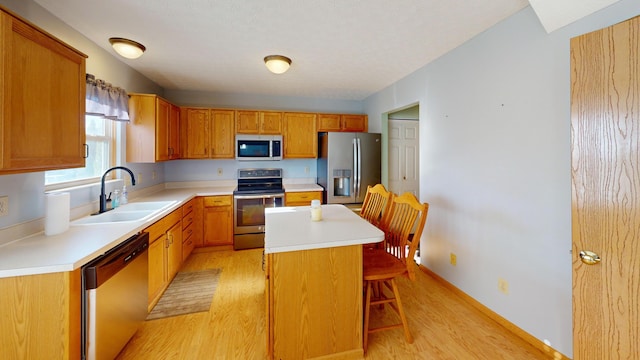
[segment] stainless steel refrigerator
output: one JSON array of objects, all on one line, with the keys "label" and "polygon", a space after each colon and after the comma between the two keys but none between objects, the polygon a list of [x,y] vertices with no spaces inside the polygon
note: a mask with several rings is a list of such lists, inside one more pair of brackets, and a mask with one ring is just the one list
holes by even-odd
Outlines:
[{"label": "stainless steel refrigerator", "polygon": [[362,203],[366,194],[368,185],[374,185],[381,182],[381,135],[376,133],[330,132],[319,133],[318,145],[319,147],[317,165],[318,184],[324,187],[323,202],[329,204],[333,203],[350,204]]}]

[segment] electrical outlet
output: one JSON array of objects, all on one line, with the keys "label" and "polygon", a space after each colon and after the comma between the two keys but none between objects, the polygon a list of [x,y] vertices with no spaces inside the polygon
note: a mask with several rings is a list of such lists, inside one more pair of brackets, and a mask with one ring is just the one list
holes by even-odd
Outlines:
[{"label": "electrical outlet", "polygon": [[138,173],[136,177],[136,184],[140,185],[144,182],[143,181],[142,173]]},{"label": "electrical outlet", "polygon": [[217,168],[217,172],[218,176],[222,176],[223,174],[223,169],[221,168]]},{"label": "electrical outlet", "polygon": [[152,174],[152,180],[156,180],[157,176],[157,175],[156,171],[153,171]]},{"label": "electrical outlet", "polygon": [[450,253],[450,263],[451,265],[456,266],[457,264],[457,257],[455,253]]},{"label": "electrical outlet", "polygon": [[309,167],[305,167],[305,174],[309,174],[310,172],[310,168]]},{"label": "electrical outlet", "polygon": [[505,279],[499,278],[498,281],[498,287],[499,291],[505,294],[508,294],[509,292],[509,287],[508,283]]},{"label": "electrical outlet", "polygon": [[9,214],[9,200],[8,196],[3,196],[1,197],[0,198],[0,217],[5,216]]}]

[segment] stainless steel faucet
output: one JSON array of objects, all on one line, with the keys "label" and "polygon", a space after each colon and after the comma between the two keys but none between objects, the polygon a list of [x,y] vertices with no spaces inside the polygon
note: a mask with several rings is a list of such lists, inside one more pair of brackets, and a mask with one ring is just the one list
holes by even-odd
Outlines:
[{"label": "stainless steel faucet", "polygon": [[100,202],[100,208],[98,213],[103,213],[107,211],[106,206],[105,182],[106,175],[110,172],[117,169],[126,171],[131,175],[132,186],[135,186],[135,180],[133,172],[129,169],[125,167],[121,166],[116,166],[106,170],[101,179],[101,190],[99,202]]}]

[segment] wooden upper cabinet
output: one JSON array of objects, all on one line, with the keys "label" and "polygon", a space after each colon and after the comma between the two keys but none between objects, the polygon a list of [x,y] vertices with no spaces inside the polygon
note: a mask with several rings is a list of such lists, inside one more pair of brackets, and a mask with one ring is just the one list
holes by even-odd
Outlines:
[{"label": "wooden upper cabinet", "polygon": [[247,134],[257,134],[259,131],[259,112],[257,111],[238,110],[236,113],[236,133]]},{"label": "wooden upper cabinet", "polygon": [[177,159],[181,159],[181,148],[180,141],[181,137],[180,120],[180,109],[178,106],[171,104],[169,120],[169,160]]},{"label": "wooden upper cabinet", "polygon": [[181,112],[181,117],[183,120],[181,124],[183,134],[182,139],[184,158],[195,159],[209,158],[209,140],[210,113],[209,109],[189,108],[183,108]]},{"label": "wooden upper cabinet", "polygon": [[85,167],[85,62],[86,56],[32,25],[0,9],[0,98],[0,174],[6,174],[78,167]]},{"label": "wooden upper cabinet", "polygon": [[267,111],[236,110],[236,133],[243,134],[282,134],[282,112]]},{"label": "wooden upper cabinet", "polygon": [[235,158],[235,144],[234,110],[215,110],[211,110],[211,125],[212,133],[210,134],[211,138],[211,158],[222,159],[231,159]]},{"label": "wooden upper cabinet", "polygon": [[204,159],[208,158],[221,159],[231,159],[235,158],[235,110],[197,108],[183,108],[181,112],[182,119],[181,124],[182,130],[183,154],[182,158],[195,159]]},{"label": "wooden upper cabinet", "polygon": [[284,158],[317,158],[317,147],[316,114],[304,113],[284,113],[283,118],[284,132],[283,130]]},{"label": "wooden upper cabinet", "polygon": [[366,132],[368,129],[368,115],[332,114],[318,114],[318,126],[317,131],[320,132]]},{"label": "wooden upper cabinet", "polygon": [[127,125],[126,154],[126,162],[149,162],[164,161],[179,158],[179,146],[180,131],[179,118],[179,111],[176,106],[154,94],[130,94],[129,103],[129,113],[130,121]]},{"label": "wooden upper cabinet", "polygon": [[282,134],[282,119],[283,115],[282,112],[278,112],[262,111],[260,114],[260,134],[272,134],[277,135]]}]

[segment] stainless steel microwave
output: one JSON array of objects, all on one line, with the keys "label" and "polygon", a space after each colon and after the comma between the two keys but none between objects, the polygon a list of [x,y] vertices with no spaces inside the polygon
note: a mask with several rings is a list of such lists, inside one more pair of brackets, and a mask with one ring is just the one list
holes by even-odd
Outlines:
[{"label": "stainless steel microwave", "polygon": [[236,159],[246,161],[275,160],[282,160],[282,135],[250,135],[238,134],[236,137]]}]

